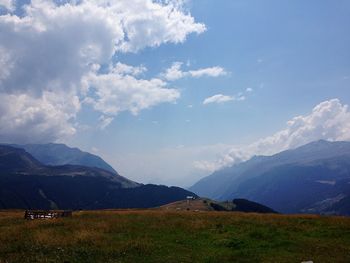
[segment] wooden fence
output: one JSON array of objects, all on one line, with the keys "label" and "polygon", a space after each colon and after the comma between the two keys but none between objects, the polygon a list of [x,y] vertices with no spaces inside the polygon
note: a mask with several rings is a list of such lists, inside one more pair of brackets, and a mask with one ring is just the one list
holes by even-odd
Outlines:
[{"label": "wooden fence", "polygon": [[29,220],[38,219],[50,219],[64,217],[72,217],[72,211],[65,211],[41,210],[26,210],[25,213],[24,218]]}]

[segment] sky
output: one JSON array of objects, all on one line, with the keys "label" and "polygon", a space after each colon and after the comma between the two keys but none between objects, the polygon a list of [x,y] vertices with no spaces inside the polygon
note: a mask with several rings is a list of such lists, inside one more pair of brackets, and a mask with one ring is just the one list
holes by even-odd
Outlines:
[{"label": "sky", "polygon": [[139,182],[182,186],[187,187],[214,171],[248,159],[257,154],[272,154],[316,140],[350,140],[350,57],[350,2],[346,0],[296,0],[292,1],[282,0],[122,0],[118,1],[98,0],[66,0],[62,1],[38,0],[0,0],[0,141],[12,143],[37,143],[58,142],[100,155],[122,175]]}]

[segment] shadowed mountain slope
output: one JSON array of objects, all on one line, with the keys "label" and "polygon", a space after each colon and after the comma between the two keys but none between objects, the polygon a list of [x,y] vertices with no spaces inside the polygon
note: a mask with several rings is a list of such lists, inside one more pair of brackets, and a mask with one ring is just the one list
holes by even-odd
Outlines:
[{"label": "shadowed mountain slope", "polygon": [[33,144],[19,145],[15,144],[9,145],[14,147],[23,149],[34,157],[42,163],[46,165],[64,165],[68,164],[73,165],[80,165],[90,167],[95,167],[103,169],[111,172],[117,174],[117,171],[100,157],[96,155],[86,152],[84,152],[77,148],[73,148],[69,147],[64,144],[49,143],[47,144]]},{"label": "shadowed mountain slope", "polygon": [[288,213],[303,213],[350,214],[349,206],[346,201],[350,195],[350,142],[330,142],[321,140],[290,150],[279,153],[272,156],[256,156],[245,162],[218,171],[196,183],[190,190],[202,196],[223,200],[238,198],[246,198],[266,205],[278,211]]},{"label": "shadowed mountain slope", "polygon": [[42,164],[28,153],[22,149],[2,145],[0,148],[0,209],[20,208],[25,209],[93,209],[120,208],[144,208],[153,207],[183,199],[188,195],[194,195],[193,193],[177,187],[172,187],[153,185],[145,185],[139,184],[117,174],[95,167],[87,167],[79,165],[73,165],[51,166]]}]

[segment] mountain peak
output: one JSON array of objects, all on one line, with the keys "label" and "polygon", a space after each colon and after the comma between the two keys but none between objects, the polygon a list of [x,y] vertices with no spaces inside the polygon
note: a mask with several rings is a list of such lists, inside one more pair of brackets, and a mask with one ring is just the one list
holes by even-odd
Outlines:
[{"label": "mountain peak", "polygon": [[[231,167],[220,170],[202,179],[192,186],[190,190],[201,196],[223,200],[239,197],[245,198],[265,204],[279,211],[298,212],[302,212],[294,200],[298,200],[302,203],[312,202],[316,203],[323,200],[329,200],[341,194],[345,196],[350,195],[350,193],[344,193],[346,187],[350,182],[350,142],[344,141],[335,141],[319,140],[304,145],[297,148],[284,151],[271,156],[260,157],[256,157]],[[295,202],[295,207],[291,206],[287,206],[283,207],[283,198],[287,201],[291,203]],[[282,205],[274,207],[271,203],[277,203],[280,199]],[[345,186],[341,186],[344,184],[341,180],[345,180]],[[279,198],[275,198],[278,192]],[[300,197],[304,197],[303,201]]]},{"label": "mountain peak", "polygon": [[94,167],[106,170],[115,174],[118,174],[116,170],[102,159],[102,158],[96,155],[86,152],[82,151],[78,148],[75,147],[73,148],[61,143],[49,143],[45,144],[37,144],[15,145],[11,145],[17,148],[22,148],[45,165],[68,165],[66,164],[75,165],[81,165],[89,167]]},{"label": "mountain peak", "polygon": [[14,147],[7,145],[0,145],[0,171],[15,172],[27,170],[30,170],[39,168],[42,164],[25,151],[25,150]]},{"label": "mountain peak", "polygon": [[350,153],[350,142],[346,141],[335,141],[321,140],[317,140],[301,146],[294,149],[288,150],[284,152],[278,153],[272,156],[281,156],[285,154],[292,154],[297,156],[302,155],[303,155],[308,159],[318,157],[326,158],[329,156],[342,154],[346,153]]}]

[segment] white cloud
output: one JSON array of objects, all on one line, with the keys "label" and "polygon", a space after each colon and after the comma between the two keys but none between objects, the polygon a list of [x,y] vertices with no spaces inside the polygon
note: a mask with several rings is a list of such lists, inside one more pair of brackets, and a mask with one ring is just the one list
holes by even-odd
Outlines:
[{"label": "white cloud", "polygon": [[78,88],[82,76],[91,70],[90,65],[108,63],[115,50],[115,45],[122,41],[124,34],[119,20],[114,19],[109,10],[95,5],[89,2],[79,5],[69,4],[58,6],[49,1],[32,1],[31,5],[25,7],[26,13],[25,17],[9,16],[0,16],[1,47],[10,57],[13,64],[7,78],[1,79],[0,90],[7,92],[15,90],[41,95],[42,91],[49,90],[53,91],[60,90],[69,90]]},{"label": "white cloud", "polygon": [[69,123],[74,118],[80,107],[79,99],[73,94],[60,94],[60,97],[56,94],[48,92],[44,92],[42,97],[38,98],[25,94],[0,94],[0,141],[5,142],[25,143],[29,141],[34,142],[50,142],[54,141],[58,138],[65,138],[74,134],[77,130]]},{"label": "white cloud", "polygon": [[217,77],[227,75],[227,73],[224,68],[218,66],[206,68],[203,68],[195,70],[183,71],[181,68],[183,64],[182,62],[174,62],[171,67],[166,70],[162,75],[166,80],[171,81],[177,80],[186,77],[192,77],[197,78],[205,76],[212,77]]},{"label": "white cloud", "polygon": [[99,127],[102,131],[103,130],[111,124],[114,118],[112,117],[107,116],[103,115],[101,115],[99,119],[100,122]]},{"label": "white cloud", "polygon": [[5,49],[0,47],[0,84],[1,82],[1,81],[9,77],[12,70],[14,66],[14,64],[11,60],[11,56]]},{"label": "white cloud", "polygon": [[221,67],[216,66],[214,67],[206,68],[195,70],[190,70],[189,73],[190,76],[197,78],[205,76],[212,77],[217,77],[222,76],[227,74],[227,72]]},{"label": "white cloud", "polygon": [[[71,98],[93,102],[96,110],[114,115],[123,110],[130,111],[135,114],[141,110],[165,102],[173,102],[180,94],[176,91],[165,87],[167,83],[156,79],[145,80],[135,78],[147,70],[144,66],[135,67],[118,63],[100,76],[99,68],[107,68],[119,52],[135,52],[146,47],[156,47],[164,43],[180,43],[186,40],[187,35],[191,33],[201,33],[205,31],[205,25],[195,22],[193,17],[183,9],[183,1],[122,0],[118,1],[102,0],[85,0],[81,1],[69,0],[59,4],[50,0],[32,0],[29,4],[16,7],[24,10],[23,15],[8,14],[0,15],[0,95],[8,97],[15,96],[24,97],[26,107],[19,107],[15,115],[30,116],[26,114],[26,108],[44,109],[50,104],[56,112],[54,116],[70,116],[53,126],[58,130],[61,122],[63,131],[68,127],[74,130],[74,118],[79,110],[79,107],[72,111],[65,107],[60,107],[60,103],[53,99],[47,100],[48,93],[58,97],[68,93]],[[39,132],[39,126],[54,124],[38,117],[35,122],[26,122]],[[0,139],[8,138],[9,131],[1,128]],[[2,115],[13,115],[12,109],[2,108]],[[2,5],[10,9],[12,1],[0,0]],[[61,139],[59,133],[53,133],[52,140]],[[112,98],[105,98],[105,94],[110,94]],[[111,89],[101,87],[102,83]],[[35,137],[22,137],[30,140]]]},{"label": "white cloud", "polygon": [[236,99],[232,96],[230,96],[219,94],[215,94],[217,95],[214,95],[205,99],[203,102],[204,105],[212,103],[222,103],[235,100]]},{"label": "white cloud", "polygon": [[194,161],[193,164],[194,168],[197,168],[195,169],[206,171],[211,173],[218,169],[218,167],[217,163],[209,161],[204,161],[204,160],[202,161]]},{"label": "white cloud", "polygon": [[180,62],[174,62],[171,67],[166,70],[166,71],[163,75],[166,80],[173,81],[184,77],[185,75],[186,74],[182,71],[181,70],[182,63]]},{"label": "white cloud", "polygon": [[147,71],[147,68],[144,66],[136,66],[136,67],[125,64],[118,62],[115,66],[110,69],[111,71],[111,73],[115,73],[121,75],[127,75],[138,76],[142,74]]},{"label": "white cloud", "polygon": [[105,114],[116,115],[120,112],[124,111],[128,111],[135,115],[137,115],[141,110],[146,109],[158,104],[166,102],[175,102],[180,96],[179,90],[166,88],[167,83],[159,79],[143,80],[145,79],[137,79],[133,76],[129,75],[121,75],[110,73],[108,74],[91,74],[84,79],[89,85],[93,91],[94,97],[88,97],[85,101],[93,105],[94,109]]},{"label": "white cloud", "polygon": [[218,103],[218,104],[231,101],[243,101],[247,98],[242,94],[241,93],[236,96],[230,96],[221,94],[217,94],[207,98],[203,101],[203,105],[205,105],[213,103]]},{"label": "white cloud", "polygon": [[347,105],[343,104],[337,99],[332,99],[321,103],[314,107],[310,114],[303,116],[297,116],[287,122],[286,128],[267,137],[259,140],[246,146],[238,147],[233,147],[216,161],[212,162],[208,161],[199,161],[195,163],[196,168],[206,169],[210,172],[248,159],[254,155],[269,155],[277,153],[281,151],[297,147],[313,141],[322,139],[331,141],[344,140],[350,140],[350,112]]},{"label": "white cloud", "polygon": [[[185,14],[182,8],[184,2],[180,0],[165,1],[137,0],[125,0],[123,1],[101,1],[104,2],[108,2],[116,12],[116,15],[122,16],[123,25],[128,41],[123,41],[118,47],[118,49],[124,52],[128,51],[135,52],[145,47],[149,46],[156,47],[164,43],[181,43],[185,41],[188,34],[193,33],[201,34],[206,30],[205,24],[195,23],[194,18],[189,14]],[[161,2],[166,3],[162,5]]]},{"label": "white cloud", "polygon": [[246,92],[251,93],[249,92],[253,92],[253,89],[252,88],[248,88],[247,87]]},{"label": "white cloud", "polygon": [[15,5],[15,1],[13,0],[0,0],[0,10],[1,8],[2,7],[10,11],[12,11],[14,9]]},{"label": "white cloud", "polygon": [[247,99],[246,98],[244,95],[240,95],[237,97],[235,97],[235,100],[239,101],[243,101]]}]

